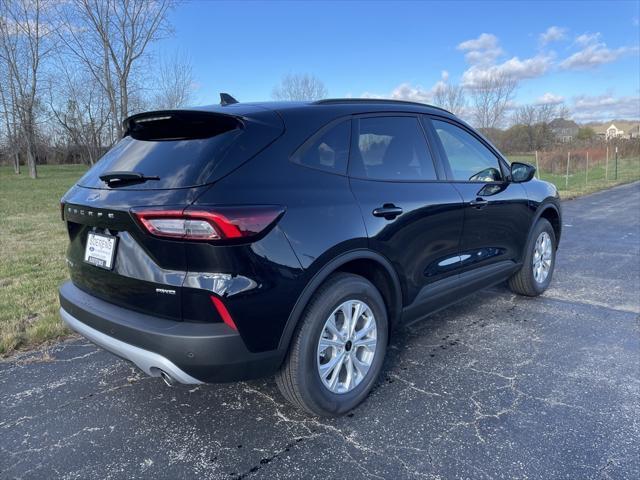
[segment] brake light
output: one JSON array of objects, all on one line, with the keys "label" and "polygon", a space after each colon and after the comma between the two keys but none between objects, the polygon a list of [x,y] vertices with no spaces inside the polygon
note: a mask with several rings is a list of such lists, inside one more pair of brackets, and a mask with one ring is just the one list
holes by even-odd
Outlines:
[{"label": "brake light", "polygon": [[174,210],[134,210],[133,213],[148,233],[160,237],[205,241],[246,239],[258,235],[276,221],[284,211],[283,207],[275,206],[245,206],[241,207],[223,207]]}]

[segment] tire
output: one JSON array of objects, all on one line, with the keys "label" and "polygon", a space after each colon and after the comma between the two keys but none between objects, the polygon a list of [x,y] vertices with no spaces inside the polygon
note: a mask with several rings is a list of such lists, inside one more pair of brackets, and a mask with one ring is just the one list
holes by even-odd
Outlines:
[{"label": "tire", "polygon": [[[533,229],[526,248],[523,264],[519,271],[512,276],[509,280],[509,286],[512,291],[518,294],[528,296],[537,296],[543,293],[548,287],[552,279],[555,265],[556,255],[556,237],[552,225],[545,219],[540,217]],[[540,281],[540,277],[536,277],[536,271],[534,267],[534,259],[540,258],[535,254],[539,239],[544,238],[545,233],[551,243],[550,246],[549,266],[544,280]]]},{"label": "tire", "polygon": [[[388,319],[384,301],[380,293],[371,282],[361,276],[345,273],[338,273],[330,276],[315,293],[305,309],[294,334],[287,357],[276,377],[276,382],[282,394],[289,402],[313,415],[332,417],[343,415],[353,409],[364,400],[375,383],[382,368],[388,340]],[[349,348],[342,337],[332,336],[330,341],[344,346],[332,346],[323,350],[319,348],[320,337],[329,338],[327,327],[330,318],[335,319],[332,325],[344,325],[346,306],[353,313],[359,304],[363,312],[356,321],[362,326],[346,341],[355,340]],[[329,376],[321,377],[320,367],[327,368],[334,359],[337,363],[341,357],[347,359],[344,366],[340,365],[337,377]],[[370,359],[368,370],[363,374],[355,368],[355,360]],[[331,391],[329,384],[332,379],[336,380],[336,390],[343,384],[344,392]],[[370,342],[375,328],[375,345],[366,347],[357,342]],[[355,339],[366,330],[370,332],[361,339]],[[348,364],[353,365],[352,375],[348,376]],[[340,307],[345,310],[336,312]],[[371,323],[376,327],[372,330]],[[359,365],[365,365],[366,360]]]}]

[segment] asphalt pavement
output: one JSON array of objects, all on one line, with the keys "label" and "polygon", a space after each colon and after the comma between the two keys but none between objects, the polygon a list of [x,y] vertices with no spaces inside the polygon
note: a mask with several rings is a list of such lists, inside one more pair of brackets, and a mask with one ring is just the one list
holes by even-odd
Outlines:
[{"label": "asphalt pavement", "polygon": [[267,479],[332,478],[453,479],[562,478],[579,479],[640,478],[640,182],[564,202],[564,229],[552,286],[541,298],[516,297],[504,285],[483,291],[425,320],[404,327],[393,337],[382,378],[366,402],[346,417],[329,420],[309,417],[285,403],[271,379],[244,383],[167,387],[161,380],[144,376],[129,364],[77,337],[45,349],[24,353],[0,364],[0,479],[123,479],[140,478]]}]

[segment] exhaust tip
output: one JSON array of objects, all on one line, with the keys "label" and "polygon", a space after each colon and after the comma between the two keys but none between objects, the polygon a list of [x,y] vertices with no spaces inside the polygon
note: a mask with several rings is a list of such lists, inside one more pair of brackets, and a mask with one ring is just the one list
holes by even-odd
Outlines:
[{"label": "exhaust tip", "polygon": [[163,370],[160,370],[160,376],[167,386],[172,387],[177,383],[176,380]]}]

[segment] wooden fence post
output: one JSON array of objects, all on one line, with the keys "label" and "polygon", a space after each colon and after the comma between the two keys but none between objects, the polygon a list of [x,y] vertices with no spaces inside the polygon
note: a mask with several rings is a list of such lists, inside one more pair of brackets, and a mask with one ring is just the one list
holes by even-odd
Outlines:
[{"label": "wooden fence post", "polygon": [[536,168],[537,178],[540,179],[539,161],[538,160],[538,152],[536,149],[535,154]]},{"label": "wooden fence post", "polygon": [[587,149],[586,156],[586,173],[585,186],[588,186],[588,180],[589,162],[589,153]]},{"label": "wooden fence post", "polygon": [[570,156],[571,158],[570,151],[568,152],[567,161],[567,165],[565,181],[565,189],[568,189],[569,172],[570,164]]},{"label": "wooden fence post", "polygon": [[608,144],[606,147],[606,154],[605,173],[605,181],[608,181],[608,169],[609,153]]}]

